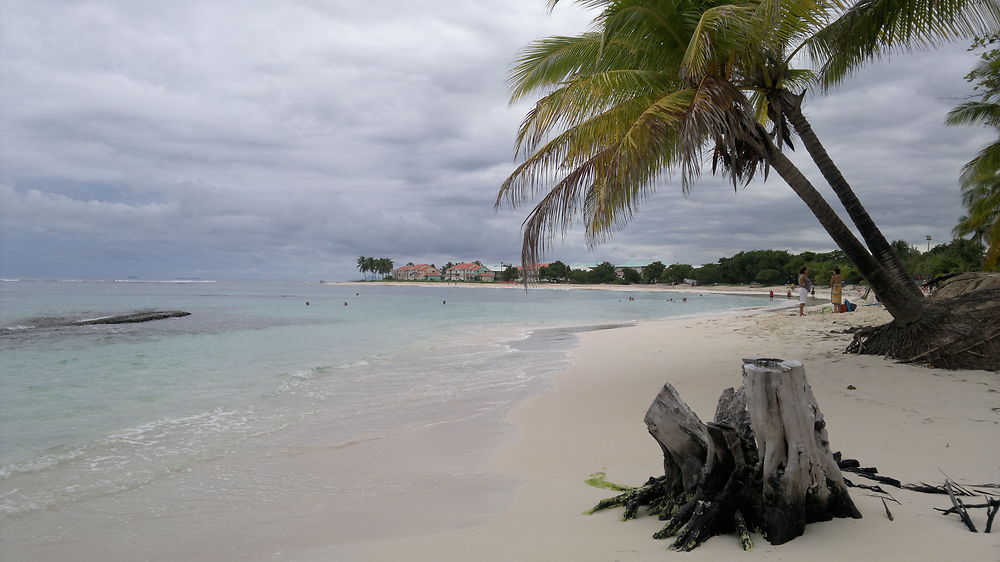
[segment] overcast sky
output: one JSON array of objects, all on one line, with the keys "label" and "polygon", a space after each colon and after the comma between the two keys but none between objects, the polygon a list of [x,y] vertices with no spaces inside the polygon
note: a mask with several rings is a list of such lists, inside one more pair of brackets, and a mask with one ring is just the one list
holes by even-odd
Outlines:
[{"label": "overcast sky", "polygon": [[[547,14],[543,0],[394,0],[172,1],[168,2],[0,0],[0,277],[69,278],[357,279],[355,261],[361,255],[392,258],[396,262],[518,261],[521,223],[528,209],[493,211],[497,188],[513,167],[513,136],[527,106],[508,107],[505,77],[519,49],[536,37],[582,32],[590,17],[570,2]],[[963,78],[977,59],[958,45],[931,53],[900,57],[870,67],[830,95],[807,97],[806,114],[885,235],[926,249],[925,235],[944,243],[962,211],[956,179],[960,168],[989,140],[985,130],[943,127],[946,112],[971,91]],[[547,258],[573,262],[676,262],[700,264],[749,249],[830,250],[835,247],[805,206],[776,175],[741,190],[706,174],[687,199],[671,184],[645,203],[631,226],[591,252],[577,229],[552,246]]]}]

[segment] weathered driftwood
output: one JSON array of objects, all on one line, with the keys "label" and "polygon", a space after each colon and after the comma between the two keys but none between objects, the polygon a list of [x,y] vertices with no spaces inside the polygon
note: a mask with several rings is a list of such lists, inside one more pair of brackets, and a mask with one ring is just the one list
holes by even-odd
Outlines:
[{"label": "weathered driftwood", "polygon": [[[879,475],[876,467],[861,467],[860,462],[854,459],[841,459],[841,453],[837,452],[832,454],[840,469],[902,489],[923,493],[948,495],[953,507],[947,509],[933,508],[945,515],[956,513],[971,532],[978,532],[967,510],[982,508],[987,509],[987,517],[985,533],[990,533],[993,521],[1000,508],[1000,500],[992,490],[1000,488],[1000,485],[992,483],[962,486],[947,478],[942,485],[916,484],[904,484],[894,478]],[[882,499],[888,517],[891,521],[893,517],[885,502],[886,498],[899,504],[897,500],[880,487],[854,483],[844,478],[845,483],[849,486],[874,491],[882,495],[876,496]],[[969,497],[977,495],[984,496],[986,504],[964,504],[959,497]]]},{"label": "weathered driftwood", "polygon": [[953,507],[947,509],[935,508],[938,511],[945,515],[952,514],[958,514],[967,527],[973,532],[977,532],[975,527],[972,523],[967,510],[983,508],[987,509],[987,521],[984,533],[991,533],[993,520],[1000,509],[1000,499],[992,498],[986,498],[986,503],[980,504],[964,504],[954,494],[950,496],[953,502]]},{"label": "weathered driftwood", "polygon": [[666,485],[674,494],[693,493],[700,483],[707,452],[707,429],[698,417],[682,399],[671,385],[666,384],[655,398],[644,418],[648,431],[660,446],[663,454]]},{"label": "weathered driftwood", "polygon": [[948,492],[949,497],[952,502],[954,510],[960,517],[963,523],[967,526],[970,531],[974,533],[978,532],[967,511],[965,506],[956,496],[952,488],[951,481],[946,479],[945,483],[945,487]]},{"label": "weathered driftwood", "polygon": [[634,517],[640,505],[648,505],[647,511],[669,521],[653,538],[676,537],[671,548],[689,551],[717,533],[736,533],[745,549],[751,549],[750,530],[758,530],[773,544],[781,544],[802,534],[807,523],[841,517],[861,518],[849,495],[843,478],[830,450],[824,421],[799,362],[774,359],[748,359],[743,366],[744,387],[725,390],[719,400],[714,421],[705,425],[685,403],[670,384],[665,385],[650,407],[645,418],[649,432],[660,445],[664,458],[664,475],[598,504],[594,511],[617,505],[626,505],[626,518]]},{"label": "weathered driftwood", "polygon": [[842,476],[830,450],[825,421],[805,377],[804,369],[799,361],[760,360],[744,364],[744,382],[747,398],[747,406],[759,451],[763,485],[763,527],[768,540],[774,544],[781,544],[802,534],[807,523],[841,517],[861,518],[860,514],[850,497]]}]

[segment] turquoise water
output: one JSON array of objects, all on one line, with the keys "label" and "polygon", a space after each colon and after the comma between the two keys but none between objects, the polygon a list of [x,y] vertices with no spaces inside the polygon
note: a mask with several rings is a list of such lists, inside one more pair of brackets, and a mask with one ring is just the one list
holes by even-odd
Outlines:
[{"label": "turquoise water", "polygon": [[[338,285],[310,283],[19,281],[0,284],[0,518],[15,517],[133,491],[202,465],[265,456],[287,447],[357,443],[467,416],[499,416],[516,401],[545,388],[550,374],[567,366],[567,352],[578,330],[674,316],[704,314],[767,303],[756,297],[683,295],[637,292],[499,289],[441,286]],[[191,315],[139,324],[66,326],[66,322],[149,309],[190,311]]]}]

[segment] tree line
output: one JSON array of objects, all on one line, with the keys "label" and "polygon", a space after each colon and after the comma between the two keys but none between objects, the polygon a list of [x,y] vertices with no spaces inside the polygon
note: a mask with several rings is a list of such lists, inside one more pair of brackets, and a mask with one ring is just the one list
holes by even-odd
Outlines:
[{"label": "tree line", "polygon": [[[746,284],[779,285],[796,283],[799,270],[804,266],[809,268],[811,279],[820,284],[828,284],[835,267],[839,267],[846,284],[863,283],[863,276],[847,259],[843,251],[793,253],[782,250],[751,250],[720,258],[714,263],[697,266],[677,263],[668,266],[659,261],[654,261],[640,270],[624,268],[619,278],[615,266],[606,261],[589,270],[572,269],[560,260],[539,268],[539,278],[544,281],[589,284],[611,283],[615,284],[683,283],[688,280],[694,280],[701,284]],[[916,280],[924,280],[947,274],[978,270],[982,257],[981,246],[974,240],[956,239],[949,243],[939,245],[926,252],[922,252],[903,241],[896,241],[892,243],[909,275]]]}]

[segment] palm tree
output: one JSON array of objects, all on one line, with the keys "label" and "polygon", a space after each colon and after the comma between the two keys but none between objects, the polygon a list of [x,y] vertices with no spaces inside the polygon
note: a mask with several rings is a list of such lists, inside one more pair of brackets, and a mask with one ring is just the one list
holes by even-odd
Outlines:
[{"label": "palm tree", "polygon": [[[987,270],[996,268],[1000,259],[1000,138],[984,147],[975,158],[964,166],[960,179],[963,201],[968,213],[953,230],[959,236],[974,234],[981,244],[985,242],[987,246],[982,267]],[[1000,137],[1000,49],[995,49],[984,54],[982,63],[969,75],[969,80],[978,82],[977,89],[983,88],[982,99],[963,103],[950,112],[946,123],[950,125],[984,125],[995,129]],[[983,44],[1000,41],[1000,35],[998,35]]]},{"label": "palm tree", "polygon": [[[917,13],[927,2],[863,0],[842,11],[840,2],[815,0],[779,0],[718,2],[690,0],[577,0],[584,5],[602,8],[591,31],[577,36],[544,38],[528,46],[511,74],[512,102],[544,92],[522,123],[517,139],[518,152],[524,159],[502,186],[496,202],[515,205],[543,190],[548,190],[525,219],[521,261],[536,264],[554,230],[564,230],[581,214],[589,242],[594,245],[628,222],[636,206],[660,184],[669,170],[679,170],[682,188],[686,193],[698,177],[704,157],[711,153],[713,172],[723,172],[738,186],[773,168],[801,198],[863,276],[871,283],[898,324],[908,325],[924,317],[924,300],[887,242],[825,151],[800,110],[801,97],[791,93],[818,77],[830,84],[865,60],[910,41],[928,41],[928,37],[948,38],[958,24],[950,23],[935,31],[932,18],[874,18],[871,6]],[[799,170],[780,151],[791,140],[791,125],[845,206],[869,247],[861,243]],[[999,9],[989,0],[936,2],[951,7],[950,22],[997,27]],[[819,55],[850,41],[861,45],[848,60],[824,65],[819,74],[789,66],[804,47]],[[868,36],[837,32],[856,22],[867,22]],[[770,120],[774,128],[767,132],[761,123]],[[912,33],[925,25],[929,32]]]},{"label": "palm tree", "polygon": [[393,269],[393,261],[388,258],[379,258],[377,261],[377,269],[379,273],[384,280],[385,275],[391,273]]},{"label": "palm tree", "polygon": [[370,258],[365,256],[360,256],[357,260],[357,264],[359,271],[363,273],[363,276],[369,270]]}]

